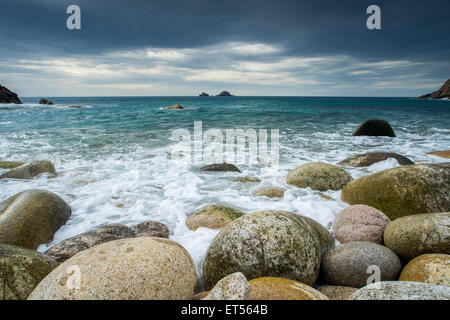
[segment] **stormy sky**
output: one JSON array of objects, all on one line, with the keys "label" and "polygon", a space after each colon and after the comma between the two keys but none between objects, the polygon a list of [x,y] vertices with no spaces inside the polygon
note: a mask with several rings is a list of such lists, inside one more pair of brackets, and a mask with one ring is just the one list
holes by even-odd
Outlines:
[{"label": "stormy sky", "polygon": [[[415,96],[435,90],[450,77],[450,0],[411,1],[401,0],[348,0],[344,1],[328,0],[175,0],[0,0],[0,82],[22,96],[55,96],[198,95],[202,90],[214,95],[226,89],[237,95],[352,96]],[[66,26],[66,8],[73,3],[81,8],[81,30],[68,30]],[[381,30],[366,29],[367,6],[377,4],[381,9]]]}]

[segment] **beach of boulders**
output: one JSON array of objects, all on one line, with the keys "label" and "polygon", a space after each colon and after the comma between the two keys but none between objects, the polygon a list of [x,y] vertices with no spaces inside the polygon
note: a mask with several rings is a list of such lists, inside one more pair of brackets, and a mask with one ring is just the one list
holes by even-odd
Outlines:
[{"label": "beach of boulders", "polygon": [[[192,213],[186,213],[186,227],[194,232],[200,228],[220,230],[210,244],[202,263],[200,275],[189,252],[178,243],[170,239],[170,229],[161,222],[149,220],[130,226],[114,223],[63,240],[41,253],[36,250],[40,245],[52,242],[55,233],[71,219],[72,208],[59,196],[47,190],[31,188],[16,194],[0,203],[0,299],[7,300],[297,300],[450,300],[450,162],[430,163],[416,163],[399,154],[378,152],[355,155],[338,163],[310,162],[291,169],[285,176],[286,185],[323,192],[330,190],[341,191],[341,198],[348,206],[338,213],[330,230],[300,212],[273,210],[245,212],[223,204],[205,204]],[[0,177],[0,184],[9,179],[32,180],[44,173],[50,179],[59,173],[51,161],[37,160],[32,162],[0,161],[0,168],[7,169]],[[396,136],[389,124],[382,120],[372,119],[363,123],[355,132],[354,136]],[[389,159],[395,159],[399,166],[354,179],[347,171],[347,167],[365,167]],[[212,175],[216,172],[241,172],[236,165],[225,163],[205,164],[197,169]],[[285,190],[281,188],[266,187],[254,191],[256,197],[282,198]],[[238,177],[233,180],[240,183],[259,183],[259,177]],[[449,158],[449,150],[432,151],[443,159]]]}]

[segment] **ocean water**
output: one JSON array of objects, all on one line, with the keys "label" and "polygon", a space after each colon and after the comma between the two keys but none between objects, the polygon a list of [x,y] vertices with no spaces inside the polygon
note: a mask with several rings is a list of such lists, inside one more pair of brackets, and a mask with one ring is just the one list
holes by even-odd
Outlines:
[{"label": "ocean water", "polygon": [[[316,191],[288,186],[283,179],[289,170],[306,162],[321,161],[334,164],[352,155],[369,152],[396,152],[416,161],[435,163],[447,160],[426,154],[428,151],[450,149],[450,102],[404,98],[325,98],[303,97],[136,97],[50,98],[56,105],[44,106],[37,104],[39,98],[23,98],[24,105],[0,105],[0,160],[28,161],[45,159],[54,162],[59,176],[50,179],[45,173],[33,180],[0,180],[0,202],[25,189],[40,188],[59,194],[72,208],[72,217],[55,235],[53,242],[39,247],[41,252],[64,239],[109,223],[135,224],[149,219],[166,223],[170,230],[170,238],[182,244],[192,255],[200,273],[200,264],[210,243],[218,231],[201,228],[194,232],[186,229],[185,218],[202,205],[213,203],[228,204],[247,212],[270,209],[290,211],[311,217],[330,230],[335,215],[347,205],[340,200],[340,191],[323,192],[334,200],[322,199]],[[171,137],[173,130],[182,128],[193,132],[195,121],[202,121],[203,128],[232,129],[280,129],[280,154],[279,167],[262,164],[239,164],[242,173],[200,172],[198,164],[170,158],[175,142]],[[397,138],[379,137],[351,137],[353,132],[365,119],[380,118],[388,120],[397,134]],[[395,160],[387,160],[365,168],[346,168],[354,178],[399,165]],[[287,190],[282,200],[252,196],[252,190],[268,186],[282,187]],[[232,177],[254,176],[261,179],[262,183],[247,183],[231,182]],[[189,110],[162,110],[167,106],[179,103]],[[68,105],[83,105],[83,109],[71,109]]]}]

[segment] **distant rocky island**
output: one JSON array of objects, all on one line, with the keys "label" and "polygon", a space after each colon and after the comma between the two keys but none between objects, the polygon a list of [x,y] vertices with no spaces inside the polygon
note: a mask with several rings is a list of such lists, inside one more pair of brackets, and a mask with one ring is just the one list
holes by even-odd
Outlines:
[{"label": "distant rocky island", "polygon": [[205,97],[209,97],[210,95],[204,92],[203,92],[198,96]]},{"label": "distant rocky island", "polygon": [[[222,91],[221,93],[216,96],[234,96],[230,94],[231,93],[227,91]],[[203,92],[198,96],[204,97],[208,97],[211,96],[207,93]]]},{"label": "distant rocky island", "polygon": [[19,98],[17,94],[11,91],[7,88],[3,86],[0,83],[0,103],[7,103],[22,104],[22,102]]},{"label": "distant rocky island", "polygon": [[435,99],[443,99],[445,98],[450,99],[450,79],[448,79],[442,86],[440,89],[429,94],[426,94],[419,97],[419,98],[424,99],[428,98]]}]

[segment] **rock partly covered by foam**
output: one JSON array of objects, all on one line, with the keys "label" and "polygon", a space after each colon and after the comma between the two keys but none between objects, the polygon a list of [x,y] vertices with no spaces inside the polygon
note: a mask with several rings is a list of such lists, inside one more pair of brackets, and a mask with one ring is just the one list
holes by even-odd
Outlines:
[{"label": "rock partly covered by foam", "polygon": [[267,187],[265,188],[259,189],[254,191],[253,194],[256,196],[265,196],[271,198],[282,198],[284,195],[285,189],[272,187]]},{"label": "rock partly covered by foam", "polygon": [[219,163],[215,164],[211,164],[200,167],[200,170],[205,171],[212,171],[223,172],[227,171],[234,172],[241,172],[235,165],[226,163]]},{"label": "rock partly covered by foam", "polygon": [[109,224],[89,232],[84,233],[64,240],[48,249],[45,253],[60,262],[63,262],[80,252],[99,244],[121,239],[139,237],[156,237],[169,238],[169,230],[165,224],[154,221],[146,221],[137,225],[130,227],[120,224]]},{"label": "rock partly covered by foam", "polygon": [[0,300],[25,300],[40,281],[58,265],[57,261],[50,257],[32,250],[15,246],[0,243]]},{"label": "rock partly covered by foam", "polygon": [[54,166],[50,161],[43,160],[41,161],[36,161],[29,163],[24,164],[20,166],[14,168],[0,175],[0,179],[10,178],[17,179],[31,179],[38,175],[42,173],[47,173],[51,174],[56,175],[56,170]]},{"label": "rock partly covered by foam", "polygon": [[25,164],[24,162],[8,161],[0,161],[0,168],[5,169],[13,169],[20,166]]},{"label": "rock partly covered by foam", "polygon": [[321,271],[322,275],[326,283],[336,285],[354,287],[359,288],[366,285],[369,277],[375,271],[369,269],[372,265],[380,269],[380,277],[382,281],[396,279],[401,269],[401,263],[398,257],[389,249],[381,245],[370,242],[349,242],[341,245],[329,251],[322,256]]},{"label": "rock partly covered by foam", "polygon": [[241,211],[232,207],[216,204],[211,204],[213,205],[208,205],[201,208],[187,218],[186,224],[189,229],[194,231],[201,227],[213,229],[220,229],[224,227],[236,219],[242,216],[245,213]]},{"label": "rock partly covered by foam", "polygon": [[308,284],[313,284],[317,278],[320,262],[320,246],[319,237],[313,227],[305,219],[298,219],[295,213],[280,211],[261,211],[245,215],[235,220],[222,229],[212,242],[209,247],[202,265],[204,286],[207,290],[211,288],[221,279],[227,275],[236,272],[242,272],[248,279],[252,279],[265,276],[276,276],[290,278]]},{"label": "rock partly covered by foam", "polygon": [[399,278],[400,281],[410,281],[421,282],[450,287],[450,255],[446,254],[423,254],[410,261],[403,269]]},{"label": "rock partly covered by foam", "polygon": [[381,281],[383,282],[373,283],[362,288],[353,293],[349,300],[450,300],[450,287],[429,284],[417,282],[401,281]]},{"label": "rock partly covered by foam", "polygon": [[0,203],[0,243],[4,243],[16,245],[27,248],[35,249],[41,244],[50,242],[53,238],[54,234],[69,218],[71,214],[71,209],[65,201],[55,194],[45,190],[35,189],[31,189],[15,195]]},{"label": "rock partly covered by foam", "polygon": [[425,94],[425,95],[418,97],[423,99],[425,98],[440,99],[441,99],[445,98],[450,99],[450,79],[448,79],[441,87],[440,89],[429,94]]},{"label": "rock partly covered by foam", "polygon": [[19,98],[17,94],[11,91],[7,88],[1,85],[0,86],[0,103],[5,103],[22,104],[22,102]]},{"label": "rock partly covered by foam", "polygon": [[250,300],[250,287],[248,282],[245,276],[240,272],[235,273],[231,274],[220,280],[203,300]]},{"label": "rock partly covered by foam", "polygon": [[357,241],[367,241],[381,244],[383,241],[383,237],[384,231],[391,220],[382,212],[376,209],[366,205],[354,205],[344,209],[337,214],[333,224],[333,228],[337,240],[342,243]]},{"label": "rock partly covered by foam", "polygon": [[359,127],[353,134],[353,136],[382,136],[395,137],[395,134],[391,126],[387,121],[379,119],[370,119],[363,122]]},{"label": "rock partly covered by foam", "polygon": [[274,277],[260,277],[249,281],[252,300],[329,300],[325,295],[313,288],[300,282],[286,278]]},{"label": "rock partly covered by foam", "polygon": [[343,188],[341,196],[342,200],[350,204],[364,204],[375,208],[383,212],[392,220],[405,216],[419,213],[434,212],[441,212],[450,211],[450,165],[447,163],[439,164],[420,164],[404,166],[389,169],[366,176],[352,181]]},{"label": "rock partly covered by foam", "polygon": [[95,246],[74,256],[59,266],[40,282],[30,295],[28,300],[155,300],[192,299],[197,282],[197,275],[195,265],[189,253],[180,245],[173,241],[162,238],[139,237],[112,241]]},{"label": "rock partly covered by foam", "polygon": [[286,176],[286,181],[288,184],[296,186],[300,188],[305,188],[309,187],[314,190],[324,191],[329,190],[339,190],[352,180],[352,176],[343,169],[337,166],[330,164],[319,162],[310,162],[302,165],[294,169],[290,170]]},{"label": "rock partly covered by foam", "polygon": [[339,165],[357,167],[366,167],[378,162],[386,160],[391,158],[396,160],[400,165],[407,165],[414,164],[414,162],[407,158],[401,155],[394,153],[367,153],[353,156],[345,159],[338,163]]},{"label": "rock partly covered by foam", "polygon": [[413,215],[397,219],[389,223],[384,232],[384,239],[385,245],[396,253],[400,257],[406,260],[410,260],[422,254],[429,253],[450,253],[450,212],[444,213],[437,213]]}]

